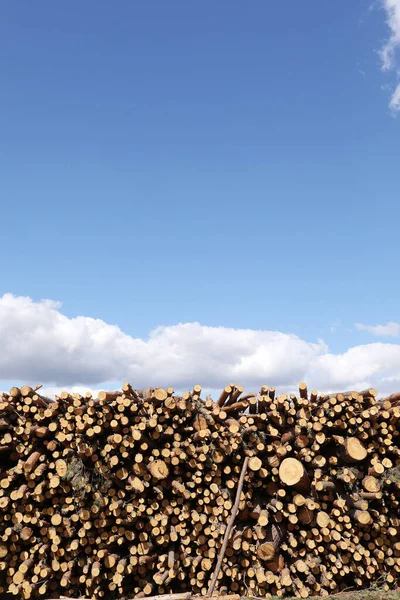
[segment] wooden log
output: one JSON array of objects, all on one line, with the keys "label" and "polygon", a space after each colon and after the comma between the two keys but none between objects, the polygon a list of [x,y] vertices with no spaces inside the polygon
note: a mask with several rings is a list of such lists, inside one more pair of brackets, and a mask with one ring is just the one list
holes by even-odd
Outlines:
[{"label": "wooden log", "polygon": [[158,459],[148,464],[148,469],[154,479],[160,481],[167,478],[169,474],[169,470],[167,465],[162,459]]},{"label": "wooden log", "polygon": [[279,470],[279,478],[286,486],[294,487],[300,491],[307,491],[310,486],[309,478],[303,464],[298,460],[294,458],[285,458],[280,465]]},{"label": "wooden log", "polygon": [[341,445],[341,459],[347,463],[355,463],[359,462],[363,460],[367,457],[367,451],[365,447],[359,439],[355,437],[350,437],[344,439]]},{"label": "wooden log", "polygon": [[272,524],[269,528],[268,526],[266,537],[269,540],[258,546],[257,551],[257,555],[260,560],[268,562],[272,561],[284,538],[285,534],[285,530],[283,526],[276,525]]},{"label": "wooden log", "polygon": [[400,392],[396,392],[396,393],[390,395],[383,398],[379,401],[382,404],[388,402],[391,404],[396,404],[394,403],[400,402]]}]

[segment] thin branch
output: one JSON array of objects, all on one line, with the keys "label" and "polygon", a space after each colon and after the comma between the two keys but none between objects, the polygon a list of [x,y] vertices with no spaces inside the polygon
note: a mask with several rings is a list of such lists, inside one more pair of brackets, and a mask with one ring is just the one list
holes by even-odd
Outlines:
[{"label": "thin branch", "polygon": [[240,497],[249,460],[247,456],[244,460],[241,473],[238,484],[235,502],[232,511],[231,516],[226,529],[222,546],[218,558],[217,564],[213,574],[212,579],[207,592],[207,596],[211,597],[213,593],[217,580],[218,576],[222,563],[226,550],[229,537],[231,531],[237,514],[240,501]]}]

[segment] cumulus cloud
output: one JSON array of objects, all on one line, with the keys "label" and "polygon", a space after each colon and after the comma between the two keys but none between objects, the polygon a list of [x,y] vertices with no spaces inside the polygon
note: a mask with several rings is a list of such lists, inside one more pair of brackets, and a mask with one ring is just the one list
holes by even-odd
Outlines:
[{"label": "cumulus cloud", "polygon": [[375,336],[382,337],[400,337],[400,323],[394,322],[389,322],[384,325],[379,325],[371,326],[359,323],[356,323],[355,326],[358,330],[365,331],[369,332]]},{"label": "cumulus cloud", "polygon": [[400,377],[400,344],[371,343],[371,344],[355,346],[340,354],[327,353],[316,357],[309,370],[310,381],[316,381],[321,388],[337,389],[346,383],[355,390],[361,387],[368,387],[372,385],[382,391],[387,389],[387,376]]},{"label": "cumulus cloud", "polygon": [[[390,30],[390,34],[380,53],[383,71],[388,71],[396,68],[396,52],[400,46],[400,0],[382,0],[382,4],[387,14],[387,23]],[[391,97],[389,105],[392,112],[396,113],[400,111],[400,83],[395,89]]]},{"label": "cumulus cloud", "polygon": [[233,381],[255,390],[264,383],[290,391],[303,379],[323,391],[374,386],[383,391],[391,390],[392,382],[400,379],[400,345],[376,343],[352,347],[342,354],[332,354],[322,340],[308,341],[291,334],[274,331],[202,326],[198,323],[185,323],[154,329],[146,339],[135,338],[123,332],[118,326],[85,316],[70,318],[63,314],[59,303],[49,300],[35,302],[28,298],[7,294],[0,298],[0,380],[22,382],[32,385],[43,382],[45,393],[52,395],[65,386],[80,392],[87,387],[98,389],[104,387],[104,382],[130,380],[136,387],[173,385],[177,389],[186,389],[198,382],[208,389],[217,389]]},{"label": "cumulus cloud", "polygon": [[239,380],[245,384],[263,382],[266,378],[280,383],[300,379],[313,357],[326,350],[323,342],[310,343],[293,335],[270,331],[237,330],[221,327],[207,327],[195,322],[155,328],[146,340],[127,335],[118,327],[97,319],[81,316],[72,319],[62,314],[60,304],[50,300],[35,302],[28,298],[6,294],[0,300],[0,337],[2,348],[0,359],[0,379],[32,380],[63,385],[82,384],[95,385],[104,381],[130,379],[137,386],[174,383],[175,387],[186,387],[201,379],[206,380],[208,387],[219,386],[227,380]]}]

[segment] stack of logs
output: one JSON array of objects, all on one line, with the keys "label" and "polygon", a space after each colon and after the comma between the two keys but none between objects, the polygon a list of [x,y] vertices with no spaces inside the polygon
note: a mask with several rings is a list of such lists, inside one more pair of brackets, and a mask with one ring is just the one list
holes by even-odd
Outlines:
[{"label": "stack of logs", "polygon": [[346,588],[363,588],[377,582],[386,590],[400,583],[400,393],[379,401],[374,390],[323,395],[301,383],[298,394],[276,395],[274,388],[263,387],[259,395],[243,394],[242,386],[228,385],[218,399],[202,398],[200,385],[178,397],[172,388],[135,391],[128,383],[119,392],[100,392],[97,397],[63,393],[52,402],[30,387],[15,388],[0,397],[0,596],[24,598],[83,597],[97,599],[144,597],[155,594],[186,592],[207,596],[214,587],[218,594],[236,593],[256,597],[330,595]]}]

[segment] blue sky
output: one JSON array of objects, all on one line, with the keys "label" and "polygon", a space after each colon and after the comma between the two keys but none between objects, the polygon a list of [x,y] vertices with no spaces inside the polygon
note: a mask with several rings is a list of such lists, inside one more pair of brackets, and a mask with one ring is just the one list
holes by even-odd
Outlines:
[{"label": "blue sky", "polygon": [[[64,3],[2,0],[0,11],[1,94],[0,99],[0,170],[1,216],[0,293],[32,298],[34,311],[43,297],[62,302],[56,311],[70,320],[81,315],[119,326],[126,335],[143,341],[155,327],[197,322],[206,327],[282,332],[316,344],[320,337],[335,355],[366,344],[385,342],[397,347],[395,336],[355,328],[355,322],[373,326],[399,321],[399,201],[400,123],[396,101],[396,52],[400,39],[400,4],[399,0],[322,2],[204,1],[198,4],[181,0],[109,3],[102,0]],[[35,371],[20,367],[15,354],[15,370],[6,365],[0,373],[4,381],[35,376]],[[7,321],[2,332],[5,351],[11,335]],[[400,354],[389,375],[400,379]],[[65,382],[87,383],[72,370]],[[12,309],[17,323],[22,307],[17,301]],[[49,383],[63,380],[56,371],[49,373]],[[31,351],[37,352],[36,337],[31,337]],[[207,380],[208,368],[198,374]]]}]

